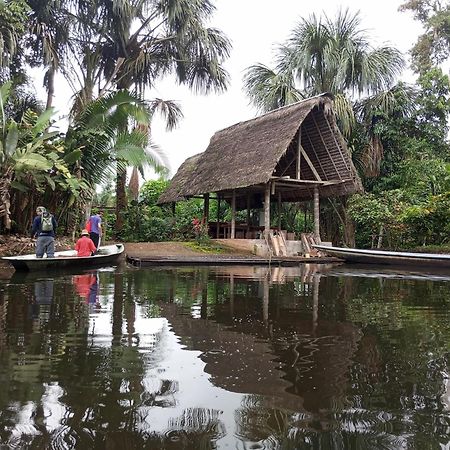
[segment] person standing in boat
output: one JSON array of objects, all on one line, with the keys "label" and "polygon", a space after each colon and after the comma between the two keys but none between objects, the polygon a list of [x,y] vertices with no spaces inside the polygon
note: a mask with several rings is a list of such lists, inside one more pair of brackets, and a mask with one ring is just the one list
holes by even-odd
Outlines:
[{"label": "person standing in boat", "polygon": [[90,237],[89,238],[89,233],[87,229],[83,229],[81,232],[81,237],[77,241],[75,245],[75,249],[77,252],[77,256],[81,257],[85,257],[94,255],[97,249],[94,243]]},{"label": "person standing in boat", "polygon": [[36,216],[33,221],[32,230],[31,234],[32,238],[37,238],[36,243],[36,258],[42,258],[46,253],[48,258],[54,258],[55,246],[54,241],[57,223],[53,215],[48,212],[45,207],[39,205],[36,209]]},{"label": "person standing in boat", "polygon": [[99,212],[91,216],[89,220],[90,229],[89,231],[90,237],[94,244],[97,249],[98,249],[100,243],[100,239],[102,234],[102,215],[103,215],[102,211],[99,211]]}]

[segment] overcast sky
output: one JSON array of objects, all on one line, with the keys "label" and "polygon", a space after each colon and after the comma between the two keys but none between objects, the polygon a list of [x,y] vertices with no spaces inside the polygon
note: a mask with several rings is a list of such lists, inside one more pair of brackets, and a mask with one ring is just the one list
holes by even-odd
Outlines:
[{"label": "overcast sky", "polygon": [[[217,8],[210,25],[220,29],[231,39],[233,47],[231,55],[225,66],[230,75],[231,82],[227,92],[217,95],[200,96],[191,94],[187,88],[177,85],[170,79],[162,80],[155,89],[148,93],[147,97],[169,99],[179,101],[185,117],[177,129],[169,133],[165,132],[163,122],[156,120],[152,125],[152,138],[164,151],[170,162],[172,175],[186,158],[206,149],[210,139],[215,132],[238,122],[254,118],[258,113],[250,105],[242,89],[243,72],[249,66],[256,63],[262,63],[273,67],[273,52],[276,45],[284,42],[301,17],[307,17],[314,13],[318,16],[324,12],[330,17],[334,17],[339,9],[349,9],[351,13],[360,11],[362,26],[373,40],[373,46],[387,43],[407,54],[421,32],[420,24],[413,20],[411,13],[398,12],[398,8],[405,0],[379,0],[375,1],[349,0],[339,3],[333,0],[316,0],[312,1],[296,0],[212,0]],[[67,97],[56,94],[55,99],[55,107],[62,113],[67,113]],[[414,80],[411,73],[405,72],[402,79],[410,82]]]},{"label": "overcast sky", "polygon": [[[340,4],[332,0],[316,0],[312,1],[294,0],[216,0],[217,10],[212,21],[212,25],[221,29],[232,41],[233,49],[226,66],[231,78],[231,83],[227,92],[220,95],[196,96],[190,93],[187,88],[175,85],[171,80],[163,80],[151,94],[156,97],[180,101],[184,115],[184,119],[178,128],[167,134],[161,122],[157,121],[152,128],[153,139],[162,147],[169,159],[173,174],[186,158],[206,149],[210,139],[215,132],[238,122],[254,118],[258,113],[250,105],[242,89],[243,73],[247,67],[255,63],[262,63],[273,67],[273,58],[274,46],[285,41],[293,28],[301,17],[307,17],[314,13],[318,15],[324,12],[330,17],[334,17],[340,8],[348,8],[352,12],[360,11],[362,26],[373,40],[373,46],[387,43],[396,47],[406,54],[415,42],[421,30],[420,24],[413,20],[411,13],[397,12],[402,0],[384,0],[372,1],[348,0]],[[411,73],[405,72],[403,79],[413,81]]]}]

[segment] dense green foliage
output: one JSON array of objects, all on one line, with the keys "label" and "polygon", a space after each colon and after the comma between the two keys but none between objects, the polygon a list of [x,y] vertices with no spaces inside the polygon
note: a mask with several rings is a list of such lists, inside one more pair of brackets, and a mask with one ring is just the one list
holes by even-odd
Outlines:
[{"label": "dense green foliage", "polygon": [[[108,237],[116,227],[116,237],[136,241],[202,239],[206,233],[202,199],[176,203],[175,209],[157,205],[157,199],[167,185],[166,181],[149,181],[138,191],[137,174],[147,163],[164,178],[167,157],[151,140],[151,122],[154,114],[161,113],[169,130],[183,117],[180,107],[176,102],[160,99],[142,101],[145,88],[154,86],[159,77],[171,74],[195,91],[207,92],[226,89],[228,77],[222,66],[230,51],[230,43],[221,31],[205,26],[215,7],[207,0],[187,4],[183,0],[155,2],[127,0],[123,2],[78,2],[9,0],[0,3],[0,81],[1,85],[0,182],[0,231],[27,231],[36,204],[44,204],[53,211],[66,231],[74,231],[83,221],[83,213],[93,204],[111,207],[116,202],[116,212],[108,211]],[[358,14],[342,11],[333,19],[314,15],[300,19],[283,45],[278,47],[274,69],[256,63],[249,68],[244,79],[246,92],[257,107],[265,111],[326,91],[333,93],[338,123],[347,140],[366,192],[351,199],[334,199],[322,202],[322,227],[324,240],[366,247],[412,248],[423,245],[446,245],[449,239],[450,153],[449,143],[450,81],[440,67],[450,53],[449,3],[433,0],[408,0],[401,7],[424,25],[424,32],[411,52],[413,70],[419,75],[414,86],[396,82],[406,61],[397,49],[387,46],[373,47]],[[52,131],[52,103],[54,79],[58,72],[65,77],[75,93],[69,129],[61,134]],[[272,224],[297,233],[312,230],[311,204],[283,204],[281,212],[273,207]],[[45,86],[48,93],[45,111],[28,86],[28,66],[41,67],[45,72]],[[211,198],[209,220],[230,221],[230,206],[224,201],[218,216],[216,200]],[[135,167],[127,196],[125,175],[129,166]],[[246,221],[246,210],[237,213],[237,222]],[[99,183],[105,187],[97,193]]]},{"label": "dense green foliage", "polygon": [[[247,93],[251,101],[262,110],[268,110],[294,102],[301,98],[327,91],[335,95],[335,109],[339,127],[347,139],[355,165],[359,171],[367,193],[355,196],[348,202],[339,199],[322,202],[322,237],[335,243],[355,244],[362,247],[385,246],[396,248],[445,243],[449,240],[446,206],[450,192],[450,151],[448,139],[448,119],[450,111],[450,85],[448,76],[436,65],[448,58],[450,37],[448,22],[450,7],[447,2],[416,0],[403,4],[403,10],[412,10],[425,26],[426,31],[412,52],[415,69],[419,76],[415,85],[394,84],[403,63],[399,52],[391,47],[371,48],[368,36],[361,28],[358,15],[341,12],[333,19],[313,15],[307,19],[301,19],[286,43],[278,49],[276,68],[272,70],[259,64],[249,67],[244,80]],[[282,223],[294,225],[289,219],[295,209],[284,207]],[[354,234],[351,219],[356,227]]]}]

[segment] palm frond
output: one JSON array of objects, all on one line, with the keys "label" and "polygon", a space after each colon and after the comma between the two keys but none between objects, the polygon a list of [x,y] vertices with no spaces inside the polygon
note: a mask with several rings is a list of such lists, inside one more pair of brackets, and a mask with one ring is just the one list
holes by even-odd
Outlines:
[{"label": "palm frond", "polygon": [[169,131],[174,129],[178,125],[179,121],[183,118],[183,114],[179,105],[179,104],[174,101],[170,100],[165,100],[158,98],[149,101],[149,110],[152,116],[157,113],[161,115],[165,119],[166,123],[166,129]]},{"label": "palm frond", "polygon": [[303,97],[299,91],[295,88],[293,77],[291,73],[277,73],[263,65],[254,65],[248,68],[244,76],[244,88],[252,103],[261,111],[266,112],[301,100]]}]

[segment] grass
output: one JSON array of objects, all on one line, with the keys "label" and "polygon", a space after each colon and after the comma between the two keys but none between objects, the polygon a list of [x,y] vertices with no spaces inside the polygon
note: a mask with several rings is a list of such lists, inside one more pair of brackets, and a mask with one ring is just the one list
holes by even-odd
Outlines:
[{"label": "grass", "polygon": [[210,254],[221,254],[227,252],[228,249],[218,243],[205,241],[207,242],[190,241],[182,244],[187,247],[198,252]]},{"label": "grass", "polygon": [[414,252],[429,253],[446,254],[450,254],[450,244],[444,244],[440,245],[429,245],[416,247],[408,249],[408,251]]}]

